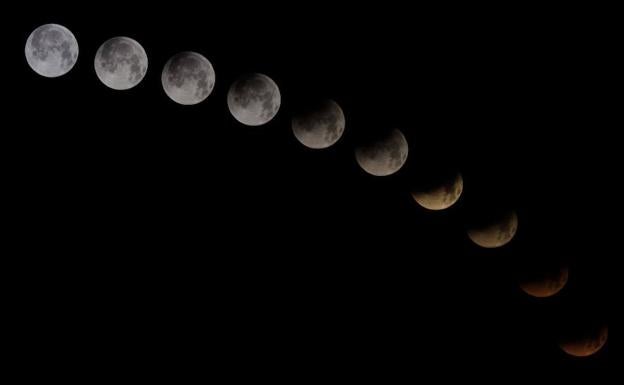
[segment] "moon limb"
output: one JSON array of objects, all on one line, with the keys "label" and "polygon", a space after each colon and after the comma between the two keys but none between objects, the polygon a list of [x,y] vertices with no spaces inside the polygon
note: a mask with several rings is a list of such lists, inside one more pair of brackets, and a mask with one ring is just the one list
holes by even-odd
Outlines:
[{"label": "moon limb", "polygon": [[148,64],[147,54],[141,45],[136,41],[127,37],[120,36],[109,39],[101,45],[96,54],[94,62],[95,71],[99,79],[108,87],[117,90],[126,90],[132,88],[141,82],[147,72]]},{"label": "moon limb", "polygon": [[606,326],[601,328],[597,334],[592,336],[586,336],[586,337],[573,340],[563,341],[559,344],[560,348],[567,354],[576,357],[587,357],[596,353],[602,349],[608,340],[608,327]]},{"label": "moon limb", "polygon": [[569,270],[567,267],[563,267],[558,270],[556,274],[549,274],[544,277],[529,277],[520,281],[519,286],[528,295],[538,298],[545,298],[553,296],[560,292],[567,284],[569,277]]},{"label": "moon limb", "polygon": [[425,209],[434,210],[434,211],[447,209],[455,204],[459,199],[463,191],[463,178],[461,174],[457,173],[452,180],[446,182],[431,188],[412,191],[412,196],[415,201]]},{"label": "moon limb", "polygon": [[66,74],[73,68],[78,58],[79,52],[78,42],[72,32],[64,26],[57,24],[44,24],[37,28],[32,32],[27,40],[25,47],[25,54],[27,62],[33,71],[44,77],[55,78]]},{"label": "moon limb", "polygon": [[517,215],[515,211],[511,211],[511,212],[498,220],[485,226],[470,228],[467,232],[470,239],[476,244],[484,248],[496,248],[501,247],[509,243],[514,237],[517,231],[518,223]]},{"label": "moon limb", "polygon": [[281,94],[278,86],[271,78],[266,75],[258,73],[251,73],[239,77],[230,87],[227,98],[228,109],[234,118],[241,123],[248,126],[258,126],[266,124],[276,116],[279,110],[281,103]]},{"label": "moon limb", "polygon": [[303,145],[312,149],[322,149],[330,147],[338,141],[344,132],[346,122],[343,110],[335,101],[328,99],[321,102],[311,110],[304,113],[297,114],[292,120],[292,129],[295,137]]},{"label": "moon limb", "polygon": [[161,83],[166,94],[176,103],[184,105],[195,105],[205,100],[211,93],[214,87],[215,81],[215,72],[209,60],[200,54],[195,52],[186,51],[178,53],[168,60],[163,69],[161,77]]},{"label": "moon limb", "polygon": [[408,143],[402,132],[398,129],[394,129],[385,137],[373,143],[357,147],[355,151],[356,160],[362,169],[368,173],[375,176],[387,176],[398,172],[403,166],[407,160],[409,149]]}]

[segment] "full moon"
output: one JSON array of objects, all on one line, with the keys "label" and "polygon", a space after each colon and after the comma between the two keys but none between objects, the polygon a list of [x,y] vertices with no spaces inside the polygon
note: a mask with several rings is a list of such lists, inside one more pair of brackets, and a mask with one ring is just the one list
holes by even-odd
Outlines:
[{"label": "full moon", "polygon": [[568,282],[569,270],[567,267],[561,267],[553,271],[546,271],[539,273],[535,273],[527,275],[520,280],[520,288],[526,293],[531,296],[539,298],[544,298],[553,296],[562,290]]},{"label": "full moon", "polygon": [[278,86],[271,78],[263,74],[254,73],[242,76],[232,84],[229,90],[227,98],[227,102],[230,112],[236,120],[245,125],[252,126],[259,126],[267,123],[275,117],[280,107],[281,101],[281,95]]},{"label": "full moon", "polygon": [[25,47],[25,56],[30,67],[37,73],[42,76],[52,78],[61,76],[67,73],[72,69],[76,62],[79,54],[78,44],[72,32],[63,26],[56,24],[46,24],[39,27],[32,32],[27,40]]},{"label": "full moon", "polygon": [[455,204],[461,196],[463,189],[463,179],[460,173],[456,173],[450,178],[448,178],[437,185],[424,188],[414,189],[412,192],[412,196],[415,201],[423,207],[430,210],[443,210],[448,208]]},{"label": "full moon", "polygon": [[148,65],[148,60],[146,52],[138,42],[128,37],[115,37],[108,40],[101,45],[96,54],[94,63],[95,71],[99,79],[107,86],[116,90],[127,90],[137,85],[144,77],[146,73]]},{"label": "full moon", "polygon": [[514,238],[518,227],[518,220],[516,212],[512,211],[507,214],[486,225],[473,227],[468,230],[468,237],[476,244],[484,248],[496,248],[504,246]]},{"label": "full moon", "polygon": [[579,357],[585,357],[590,356],[598,352],[606,344],[608,337],[608,327],[604,326],[597,331],[584,336],[580,338],[570,339],[561,342],[560,347],[564,352],[572,356]]},{"label": "full moon", "polygon": [[163,88],[166,94],[175,102],[184,105],[192,105],[200,103],[208,97],[214,88],[215,80],[215,72],[210,62],[203,55],[193,52],[181,52],[172,57],[165,65],[163,70],[161,79]]},{"label": "full moon", "polygon": [[339,105],[332,100],[325,100],[318,105],[311,108],[307,111],[300,113],[293,117],[292,122],[292,129],[295,136],[304,146],[314,149],[323,149],[331,146],[337,142],[341,137],[345,128],[345,117],[343,112]]},{"label": "full moon", "polygon": [[409,150],[407,141],[402,132],[398,129],[394,129],[383,138],[375,142],[356,148],[355,152],[356,160],[362,169],[368,173],[375,176],[387,176],[395,173],[401,169],[406,162]]}]

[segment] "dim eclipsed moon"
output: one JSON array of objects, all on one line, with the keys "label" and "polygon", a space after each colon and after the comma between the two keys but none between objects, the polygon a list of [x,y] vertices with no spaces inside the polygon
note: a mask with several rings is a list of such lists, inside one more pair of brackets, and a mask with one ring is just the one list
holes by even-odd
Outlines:
[{"label": "dim eclipsed moon", "polygon": [[69,72],[73,67],[77,60],[79,52],[78,44],[72,32],[63,26],[56,24],[46,24],[39,27],[33,31],[27,40],[25,48],[25,56],[30,67],[37,73],[42,76],[52,78],[61,76]]},{"label": "dim eclipsed moon", "polygon": [[387,176],[395,173],[401,169],[407,160],[408,154],[408,144],[406,139],[400,130],[394,129],[383,138],[372,143],[360,146],[355,151],[356,161],[364,171],[375,176]]},{"label": "dim eclipsed moon", "polygon": [[520,288],[526,293],[534,297],[541,298],[551,297],[558,293],[564,288],[568,281],[569,275],[569,269],[566,267],[561,267],[556,271],[530,275],[523,277],[520,281]]},{"label": "dim eclipsed moon", "polygon": [[412,196],[416,202],[426,209],[433,210],[443,210],[448,208],[455,204],[459,199],[463,190],[463,179],[460,173],[458,173],[453,175],[453,177],[435,186],[431,186],[427,188],[414,189],[412,192]]},{"label": "dim eclipsed moon", "polygon": [[518,220],[516,212],[511,210],[511,212],[486,225],[476,226],[473,227],[468,230],[468,237],[476,244],[484,248],[496,248],[504,246],[514,238],[518,227]]},{"label": "dim eclipsed moon", "polygon": [[343,111],[337,103],[332,100],[325,100],[318,105],[313,107],[306,111],[295,115],[292,120],[292,129],[297,140],[307,147],[314,149],[322,149],[330,147],[340,139],[345,129],[345,117]]},{"label": "dim eclipsed moon", "polygon": [[560,348],[566,353],[572,356],[579,357],[587,357],[593,355],[603,348],[607,341],[608,337],[608,327],[599,328],[598,332],[578,338],[568,339],[560,343]]},{"label": "dim eclipsed moon", "polygon": [[194,105],[199,103],[206,99],[211,93],[214,87],[215,81],[215,72],[210,62],[203,56],[194,52],[182,52],[175,55],[165,64],[161,78],[163,88],[166,94],[175,102],[184,105]]},{"label": "dim eclipsed moon", "polygon": [[148,60],[146,52],[138,42],[128,37],[115,37],[108,40],[101,45],[96,54],[94,63],[95,71],[99,79],[107,86],[116,90],[127,90],[137,85],[145,76],[148,66]]},{"label": "dim eclipsed moon", "polygon": [[227,100],[229,111],[236,120],[245,125],[252,126],[259,126],[267,123],[273,119],[277,114],[281,104],[281,95],[277,84],[270,78],[263,74],[254,73],[244,75],[234,82],[231,86],[228,93]]}]

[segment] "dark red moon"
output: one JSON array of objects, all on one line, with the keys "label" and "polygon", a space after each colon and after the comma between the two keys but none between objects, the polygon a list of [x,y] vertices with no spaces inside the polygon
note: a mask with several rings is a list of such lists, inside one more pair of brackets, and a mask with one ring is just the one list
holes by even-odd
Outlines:
[{"label": "dark red moon", "polygon": [[599,352],[608,340],[608,327],[604,326],[598,330],[598,331],[580,338],[564,340],[560,344],[560,348],[566,353],[572,356],[579,357],[587,357]]},{"label": "dark red moon", "polygon": [[524,277],[520,282],[520,288],[526,293],[534,297],[541,298],[551,297],[559,292],[564,288],[568,281],[569,275],[569,269],[566,267],[561,267],[555,271]]}]

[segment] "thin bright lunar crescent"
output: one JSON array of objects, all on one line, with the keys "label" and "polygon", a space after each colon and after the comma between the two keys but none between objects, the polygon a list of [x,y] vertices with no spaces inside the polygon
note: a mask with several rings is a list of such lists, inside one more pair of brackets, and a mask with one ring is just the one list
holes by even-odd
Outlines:
[{"label": "thin bright lunar crescent", "polygon": [[424,208],[431,210],[443,210],[448,208],[455,204],[459,199],[463,191],[463,178],[458,172],[452,179],[431,188],[415,190],[412,191],[412,196],[415,201]]},{"label": "thin bright lunar crescent", "polygon": [[518,224],[517,212],[513,211],[498,220],[485,226],[475,227],[468,230],[468,237],[476,244],[484,248],[496,248],[504,246],[512,240],[517,232]]},{"label": "thin bright lunar crescent", "polygon": [[132,88],[141,82],[147,72],[148,64],[147,54],[141,45],[136,41],[127,37],[115,37],[108,40],[101,45],[96,54],[94,62],[94,66],[96,74],[103,84],[115,90],[126,90]]},{"label": "thin bright lunar crescent", "polygon": [[374,176],[386,176],[391,175],[399,171],[403,166],[407,160],[409,148],[407,140],[400,130],[394,129],[384,137],[375,142],[360,146],[356,148],[355,153],[356,161],[364,171]]},{"label": "thin bright lunar crescent", "polygon": [[593,355],[603,348],[607,341],[608,337],[608,327],[604,326],[597,335],[587,337],[574,340],[565,341],[560,343],[560,348],[566,353],[575,357],[587,357]]},{"label": "thin bright lunar crescent", "polygon": [[332,100],[325,100],[304,112],[299,113],[294,116],[292,120],[292,129],[296,139],[306,147],[314,149],[322,149],[330,147],[338,141],[343,134],[345,127],[345,117],[343,112],[339,105]]},{"label": "thin bright lunar crescent", "polygon": [[32,70],[42,76],[52,78],[64,75],[70,71],[74,66],[78,58],[79,50],[76,39],[70,30],[63,26],[56,24],[46,24],[39,27],[33,31],[27,40],[25,47],[25,55],[28,63]]}]

